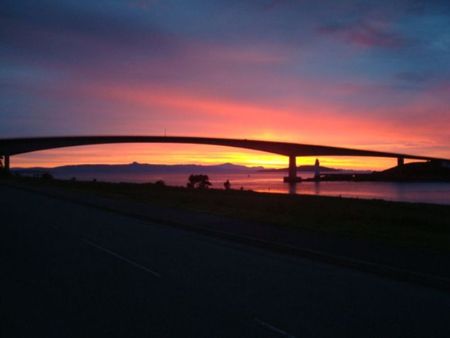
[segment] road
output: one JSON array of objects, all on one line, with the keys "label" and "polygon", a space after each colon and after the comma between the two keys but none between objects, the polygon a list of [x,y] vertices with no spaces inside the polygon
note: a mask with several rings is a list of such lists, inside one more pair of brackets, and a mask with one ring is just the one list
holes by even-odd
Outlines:
[{"label": "road", "polygon": [[291,256],[277,254],[159,224],[145,222],[114,213],[0,185],[1,305],[0,336],[6,337],[450,337],[450,294],[432,289],[395,281],[362,272]]}]

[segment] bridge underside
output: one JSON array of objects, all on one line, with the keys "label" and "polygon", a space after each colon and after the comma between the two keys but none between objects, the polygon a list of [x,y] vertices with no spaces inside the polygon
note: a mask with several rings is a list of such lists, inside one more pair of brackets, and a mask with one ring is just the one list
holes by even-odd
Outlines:
[{"label": "bridge underside", "polygon": [[287,156],[289,157],[289,171],[285,181],[291,183],[297,182],[299,179],[296,174],[297,169],[296,164],[296,157],[301,156],[354,156],[377,157],[397,158],[399,166],[403,165],[405,159],[425,160],[448,161],[448,160],[431,157],[365,150],[306,144],[240,139],[214,138],[171,136],[71,136],[69,137],[46,137],[24,138],[0,139],[0,154],[3,158],[2,162],[4,169],[9,170],[10,166],[10,156],[42,150],[46,150],[65,147],[120,143],[171,143],[194,144],[212,145],[234,147],[255,150]]}]

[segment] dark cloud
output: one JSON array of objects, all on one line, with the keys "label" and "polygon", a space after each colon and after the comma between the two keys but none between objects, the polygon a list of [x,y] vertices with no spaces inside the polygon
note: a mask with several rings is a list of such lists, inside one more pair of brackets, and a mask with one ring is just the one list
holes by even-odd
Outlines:
[{"label": "dark cloud", "polygon": [[319,27],[319,33],[325,35],[338,38],[346,42],[357,46],[368,47],[375,47],[392,49],[393,48],[400,48],[411,45],[413,41],[400,34],[391,31],[387,28],[377,27],[377,25],[363,22],[356,22],[352,23],[347,23],[343,24],[339,23],[333,23]]},{"label": "dark cloud", "polygon": [[432,14],[449,15],[450,13],[450,2],[447,0],[436,0],[432,1],[426,0],[409,0],[405,3],[407,4],[406,9],[410,13],[418,15]]},{"label": "dark cloud", "polygon": [[395,75],[395,78],[402,81],[410,83],[414,83],[419,84],[427,82],[434,79],[435,78],[434,74],[432,74],[428,72],[411,72],[413,71],[408,72],[404,71],[406,72],[400,72]]},{"label": "dark cloud", "polygon": [[46,54],[50,57],[55,56],[74,55],[82,59],[84,55],[99,53],[103,50],[108,52],[108,47],[118,52],[122,49],[128,49],[129,54],[135,51],[158,53],[171,46],[174,41],[173,37],[159,29],[150,18],[141,16],[137,10],[132,19],[125,13],[121,13],[117,11],[99,11],[96,7],[84,6],[77,6],[63,2],[49,2],[45,1],[20,3],[6,0],[0,15],[1,38],[4,47],[10,47],[22,49],[24,53],[30,52],[40,54]]},{"label": "dark cloud", "polygon": [[142,39],[144,37],[153,35],[158,32],[148,17],[145,21],[138,15],[132,20],[128,20],[130,19],[126,12],[122,13],[115,11],[102,11],[92,6],[87,5],[83,6],[75,6],[69,2],[49,2],[44,0],[37,2],[16,2],[6,1],[2,9],[1,16],[2,20],[8,20],[8,26],[12,21],[17,25],[26,25],[31,28],[37,28],[63,34],[75,33],[82,35],[88,35],[96,37],[100,40],[114,40],[122,42],[131,42]]}]

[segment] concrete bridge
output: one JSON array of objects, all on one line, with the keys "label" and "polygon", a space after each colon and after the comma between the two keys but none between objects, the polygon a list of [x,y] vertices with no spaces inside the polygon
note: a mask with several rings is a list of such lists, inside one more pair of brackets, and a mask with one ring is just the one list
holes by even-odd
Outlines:
[{"label": "concrete bridge", "polygon": [[303,156],[355,156],[374,157],[397,158],[399,167],[403,165],[405,159],[436,161],[448,162],[450,160],[432,157],[385,152],[318,145],[256,140],[238,139],[195,137],[170,136],[68,136],[64,137],[41,137],[19,138],[0,139],[0,155],[2,158],[2,166],[8,171],[10,167],[10,157],[15,155],[38,151],[65,147],[104,144],[125,143],[171,143],[194,144],[213,145],[242,148],[283,155],[289,157],[289,166],[288,175],[285,179],[286,182],[294,183],[300,180],[297,174],[296,157]]}]

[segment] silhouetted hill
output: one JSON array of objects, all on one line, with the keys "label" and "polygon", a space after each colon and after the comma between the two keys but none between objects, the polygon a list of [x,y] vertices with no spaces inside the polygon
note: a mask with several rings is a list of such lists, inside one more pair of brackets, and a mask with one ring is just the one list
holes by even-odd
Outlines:
[{"label": "silhouetted hill", "polygon": [[[448,165],[444,165],[438,162],[417,162],[405,164],[401,167],[396,166],[383,171],[370,173],[347,173],[327,174],[321,175],[320,180],[323,181],[383,181],[406,182],[429,181],[433,181],[450,182],[450,168]],[[314,179],[306,179],[310,181]]]},{"label": "silhouetted hill", "polygon": [[[287,168],[277,169],[266,169],[262,166],[250,167],[228,163],[217,165],[193,165],[189,164],[183,165],[169,165],[147,164],[134,162],[129,164],[118,164],[110,165],[104,164],[82,165],[69,165],[50,168],[43,167],[25,168],[16,168],[12,171],[24,174],[40,174],[44,172],[48,172],[55,176],[68,176],[104,174],[142,174],[147,173],[151,174],[168,173],[185,173],[189,174],[210,173],[253,173],[258,172],[262,173],[279,172],[287,172]],[[303,165],[298,167],[298,172],[314,171],[314,165]],[[320,166],[320,172],[340,172],[342,170]]]},{"label": "silhouetted hill", "polygon": [[402,180],[424,181],[431,180],[439,180],[450,181],[450,167],[442,165],[438,162],[417,162],[405,164],[403,167],[395,167],[379,172],[373,173],[373,176],[379,179]]},{"label": "silhouetted hill", "polygon": [[255,167],[249,167],[227,163],[219,165],[166,165],[144,164],[134,162],[130,164],[108,165],[103,164],[85,165],[74,165],[62,166],[51,168],[36,167],[34,168],[16,168],[12,171],[24,174],[28,174],[48,172],[55,176],[64,175],[64,176],[71,175],[75,176],[78,174],[114,174],[118,173],[122,174],[161,173],[186,173],[190,174],[203,173],[239,173],[256,172],[265,169],[261,166]]}]

